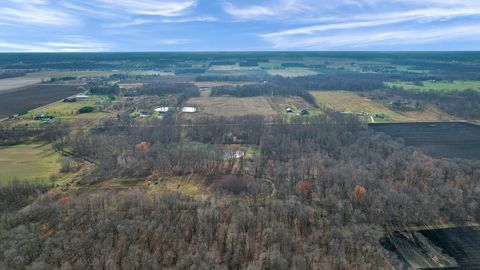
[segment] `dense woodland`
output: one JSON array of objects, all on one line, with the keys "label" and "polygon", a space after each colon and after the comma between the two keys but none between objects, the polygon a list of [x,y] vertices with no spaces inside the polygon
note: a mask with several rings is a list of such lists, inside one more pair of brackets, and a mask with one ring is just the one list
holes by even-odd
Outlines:
[{"label": "dense woodland", "polygon": [[[430,80],[479,80],[478,53],[321,53],[305,52],[229,53],[184,53],[41,54],[5,55],[0,60],[0,68],[86,70],[120,70],[118,74],[89,81],[84,87],[93,95],[123,95],[136,104],[121,112],[122,104],[111,105],[116,116],[86,128],[59,123],[41,127],[21,126],[0,128],[0,146],[35,142],[52,143],[55,149],[65,154],[61,171],[75,173],[75,181],[60,187],[49,184],[31,184],[20,181],[0,185],[0,269],[402,269],[407,264],[380,243],[384,236],[406,227],[448,223],[463,224],[480,220],[480,160],[434,159],[387,136],[373,131],[355,117],[318,109],[320,116],[264,118],[260,116],[182,118],[168,113],[161,119],[139,119],[130,117],[135,108],[150,108],[154,106],[181,106],[191,97],[199,96],[199,88],[190,82],[231,81],[249,81],[249,85],[212,87],[211,96],[299,96],[317,108],[311,90],[352,90],[363,96],[415,104],[415,110],[431,103],[451,115],[467,119],[480,117],[480,94],[476,91],[449,92],[433,91],[416,92],[386,86],[384,82],[403,81],[420,82]],[[243,67],[257,67],[270,59],[280,60],[282,68],[306,68],[316,71],[318,75],[288,78],[267,75],[265,70],[243,70],[236,73],[206,71],[212,65],[239,65]],[[189,195],[180,189],[186,179],[196,179],[205,190],[201,195]],[[131,69],[175,72],[176,76],[132,75],[122,72]],[[137,81],[144,84],[135,89],[122,90],[112,81]],[[180,179],[178,191],[166,191],[159,188],[173,179]],[[100,187],[116,180],[132,187],[120,190]],[[334,65],[336,59],[364,71],[358,72]],[[365,60],[391,63],[383,66],[360,65]],[[397,64],[429,72],[413,72],[397,69]],[[135,181],[143,181],[144,185],[135,185]],[[236,149],[244,154],[235,156]],[[303,61],[317,57],[318,61]],[[5,78],[13,74],[1,73]]]},{"label": "dense woodland", "polygon": [[[121,120],[113,120],[89,132],[76,132],[56,141],[57,147],[64,147],[97,163],[97,167],[80,181],[80,186],[88,187],[111,178],[131,178],[148,176],[159,184],[172,176],[196,175],[204,179],[204,185],[213,187],[214,193],[203,199],[175,193],[158,193],[146,194],[141,190],[126,191],[120,194],[115,191],[57,195],[40,195],[34,204],[17,212],[8,209],[18,209],[43,190],[39,188],[33,189],[17,184],[4,188],[1,192],[15,192],[19,197],[2,201],[7,210],[0,218],[0,266],[10,269],[106,269],[212,269],[308,269],[385,269],[400,267],[403,263],[379,245],[379,240],[385,232],[407,225],[420,225],[441,222],[462,222],[480,219],[479,195],[480,161],[434,160],[383,135],[374,133],[354,118],[330,114],[324,116],[294,119],[288,123],[283,119],[265,121],[262,117],[212,118],[200,119],[188,125],[178,125],[174,119],[166,118],[155,127]],[[257,150],[251,157],[235,158],[227,155],[224,146],[233,143],[247,145]]]}]

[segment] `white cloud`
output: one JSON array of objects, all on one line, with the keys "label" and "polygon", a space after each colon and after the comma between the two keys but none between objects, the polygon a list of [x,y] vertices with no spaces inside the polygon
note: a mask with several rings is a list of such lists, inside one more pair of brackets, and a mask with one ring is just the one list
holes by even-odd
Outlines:
[{"label": "white cloud", "polygon": [[[414,10],[403,12],[385,13],[385,14],[366,16],[361,16],[353,17],[354,21],[329,24],[323,24],[296,28],[260,35],[264,38],[271,38],[295,35],[310,35],[319,32],[332,30],[353,29],[372,27],[411,21],[416,21],[425,22],[448,19],[456,17],[462,17],[476,15],[480,15],[480,9],[469,8],[465,9],[428,9]],[[361,19],[364,21],[356,21]]]},{"label": "white cloud", "polygon": [[298,49],[321,50],[354,49],[363,49],[368,48],[374,45],[391,46],[411,45],[437,42],[446,40],[465,39],[470,39],[480,35],[480,25],[465,25],[461,26],[454,26],[435,29],[433,28],[425,28],[410,30],[394,30],[372,31],[367,31],[354,34],[350,33],[316,35],[303,37],[283,37],[272,40],[276,49]]},{"label": "white cloud", "polygon": [[133,26],[137,26],[146,24],[155,23],[155,21],[154,20],[138,19],[134,19],[130,21],[128,21],[117,23],[109,24],[104,27],[111,28],[121,28]]},{"label": "white cloud", "polygon": [[197,17],[188,17],[176,18],[162,19],[161,22],[164,23],[180,23],[199,22],[214,22],[218,20],[214,17],[210,16],[199,16]]},{"label": "white cloud", "polygon": [[230,3],[227,3],[224,8],[225,12],[226,12],[235,17],[241,19],[264,19],[265,16],[272,16],[276,14],[273,9],[268,7],[258,6],[238,7]]},{"label": "white cloud", "polygon": [[36,0],[27,1],[7,0],[0,8],[0,23],[9,24],[20,24],[43,25],[54,25],[63,26],[78,23],[77,19],[75,17],[61,9],[51,7],[48,3],[48,1]]},{"label": "white cloud", "polygon": [[0,41],[0,51],[5,52],[91,52],[106,51],[110,49],[111,45],[106,43],[98,42],[82,36],[69,36],[62,40],[58,41],[41,42],[29,43],[21,43]]},{"label": "white cloud", "polygon": [[154,43],[161,45],[183,45],[190,44],[194,41],[190,39],[160,39],[162,40],[158,40]]},{"label": "white cloud", "polygon": [[150,0],[151,1],[143,0],[96,0],[102,2],[113,8],[121,8],[124,12],[133,14],[146,15],[171,16],[179,16],[184,14],[187,10],[191,8],[196,4],[196,0]]}]

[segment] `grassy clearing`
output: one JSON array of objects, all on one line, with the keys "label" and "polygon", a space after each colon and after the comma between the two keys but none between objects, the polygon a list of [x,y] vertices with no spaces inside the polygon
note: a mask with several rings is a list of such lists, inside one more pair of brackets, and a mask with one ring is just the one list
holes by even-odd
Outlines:
[{"label": "grassy clearing", "polygon": [[158,183],[158,185],[151,185],[150,187],[154,190],[161,192],[179,192],[186,195],[193,196],[204,196],[210,193],[209,189],[203,182],[204,179],[196,175],[189,175],[187,176],[183,176],[163,178],[156,180]]},{"label": "grassy clearing", "polygon": [[51,176],[55,175],[60,170],[60,155],[52,150],[51,145],[44,145],[35,144],[31,145],[18,145],[14,146],[0,147],[0,182],[9,181],[15,178],[22,180],[49,182]]},{"label": "grassy clearing", "polygon": [[101,112],[82,114],[78,114],[79,109],[86,106],[90,106],[96,108],[100,107],[102,101],[107,102],[109,98],[106,96],[97,95],[93,96],[90,96],[87,100],[70,103],[66,102],[58,102],[50,104],[44,107],[33,110],[27,114],[21,117],[24,119],[33,119],[34,115],[42,114],[51,115],[58,119],[90,118],[97,118],[106,114]]},{"label": "grassy clearing", "polygon": [[292,77],[296,77],[314,75],[318,74],[318,73],[312,70],[305,68],[287,68],[283,69],[271,69],[267,70],[267,73],[273,76]]},{"label": "grassy clearing", "polygon": [[[310,116],[315,116],[323,114],[318,108],[314,108],[311,104],[307,103],[303,98],[296,96],[287,97],[277,96],[273,96],[265,98],[269,101],[271,105],[279,114],[283,115],[292,116],[300,113],[302,109],[307,109]],[[287,113],[286,111],[287,107],[293,109],[294,113]]]},{"label": "grassy clearing", "polygon": [[391,87],[395,86],[398,87],[402,87],[407,90],[424,91],[432,90],[437,91],[462,91],[470,89],[480,91],[480,81],[457,81],[449,82],[441,81],[437,82],[429,81],[425,81],[421,83],[424,85],[416,85],[412,82],[404,82],[386,83],[387,86]]},{"label": "grassy clearing", "polygon": [[[412,119],[395,112],[382,105],[360,96],[353,92],[345,91],[312,91],[311,93],[315,98],[318,104],[326,106],[337,111],[356,113],[367,113],[371,115],[382,114],[386,117],[383,119],[374,117],[374,121],[411,121]],[[371,117],[364,117],[367,121],[372,122]]]},{"label": "grassy clearing", "polygon": [[187,105],[197,107],[200,114],[205,114],[209,115],[233,117],[233,116],[252,115],[256,115],[271,116],[276,114],[276,111],[271,106],[266,97],[242,97],[244,98],[236,97],[196,97],[188,100]]}]

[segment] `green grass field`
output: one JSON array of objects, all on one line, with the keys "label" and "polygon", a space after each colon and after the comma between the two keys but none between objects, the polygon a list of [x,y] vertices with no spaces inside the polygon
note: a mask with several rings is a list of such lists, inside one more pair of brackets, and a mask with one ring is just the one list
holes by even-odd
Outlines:
[{"label": "green grass field", "polygon": [[[312,91],[311,94],[315,97],[316,101],[320,106],[324,105],[334,110],[343,112],[360,113],[364,112],[370,114],[385,114],[385,119],[374,118],[374,121],[411,121],[411,119],[393,111],[383,105],[362,97],[353,92],[345,91]],[[372,122],[370,117],[365,117],[368,122]]]},{"label": "green grass field", "polygon": [[31,119],[38,114],[42,114],[53,115],[55,118],[60,119],[86,118],[97,117],[100,115],[105,114],[100,112],[83,114],[77,114],[79,109],[86,106],[90,106],[96,108],[99,106],[99,102],[103,100],[107,102],[108,98],[107,96],[95,95],[91,95],[87,100],[70,103],[66,102],[58,102],[50,104],[44,107],[33,110],[29,113],[23,116],[22,115],[22,119]]},{"label": "green grass field", "polygon": [[266,70],[268,74],[273,76],[292,77],[297,77],[304,76],[315,75],[318,73],[314,71],[306,68],[287,68],[285,69],[272,69]]},{"label": "green grass field", "polygon": [[48,182],[50,181],[50,177],[58,172],[60,168],[60,155],[52,150],[50,145],[44,145],[35,144],[31,145],[21,145],[0,147],[0,182],[9,181],[15,179],[22,180]]},{"label": "green grass field", "polygon": [[386,85],[390,87],[394,86],[398,87],[402,87],[407,90],[424,91],[432,90],[439,91],[463,91],[469,89],[480,91],[480,81],[464,81],[442,82],[438,82],[424,81],[422,85],[416,85],[411,82],[404,82],[386,83]]}]

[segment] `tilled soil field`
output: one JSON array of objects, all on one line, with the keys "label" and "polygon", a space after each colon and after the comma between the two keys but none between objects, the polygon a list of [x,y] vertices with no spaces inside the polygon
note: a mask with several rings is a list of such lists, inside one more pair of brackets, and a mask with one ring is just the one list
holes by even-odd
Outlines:
[{"label": "tilled soil field", "polygon": [[20,88],[17,90],[8,92],[0,93],[0,119],[16,114],[28,111],[37,108],[73,95],[82,91],[79,89],[79,85],[41,84]]},{"label": "tilled soil field", "polygon": [[480,126],[461,122],[437,122],[435,123],[399,123],[377,124],[370,124],[369,127],[378,132],[383,132],[395,138],[401,138],[405,141],[406,145],[412,146],[418,148],[426,154],[438,158],[455,158],[480,159]]}]

